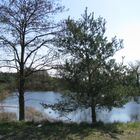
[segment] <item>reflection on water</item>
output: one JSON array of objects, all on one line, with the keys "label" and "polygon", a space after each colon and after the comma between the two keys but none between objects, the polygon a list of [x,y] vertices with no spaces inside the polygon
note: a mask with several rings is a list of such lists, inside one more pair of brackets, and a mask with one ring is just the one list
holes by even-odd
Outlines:
[{"label": "reflection on water", "polygon": [[[53,92],[26,92],[25,97],[25,106],[29,106],[33,107],[38,110],[46,114],[47,114],[48,117],[53,119],[56,120],[71,121],[78,122],[78,123],[83,121],[86,122],[91,122],[91,113],[90,109],[80,109],[76,111],[71,113],[66,116],[63,114],[65,116],[59,116],[61,115],[57,112],[50,109],[45,109],[39,104],[43,102],[45,103],[52,104],[60,101],[61,99],[61,94]],[[106,110],[96,110],[97,114],[97,118],[98,122],[100,120],[104,122],[112,122],[117,121],[121,122],[136,121],[140,121],[140,104],[137,103],[133,101],[126,103],[122,108],[114,108],[110,111]],[[14,95],[5,99],[2,103],[3,105],[12,106],[14,107],[6,107],[5,110],[11,112],[15,112],[17,115],[18,117],[18,107],[17,109],[18,103],[18,99],[15,92],[15,94]]]}]

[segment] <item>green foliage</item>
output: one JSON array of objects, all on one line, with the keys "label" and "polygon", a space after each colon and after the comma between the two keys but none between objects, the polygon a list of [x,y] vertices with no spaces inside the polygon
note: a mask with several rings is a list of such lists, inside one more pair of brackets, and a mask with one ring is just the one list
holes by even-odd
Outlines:
[{"label": "green foliage", "polygon": [[128,77],[127,78],[129,79],[127,79],[131,85],[133,89],[132,95],[135,96],[139,96],[140,94],[140,62],[138,61],[134,62],[136,63],[130,63],[129,66],[128,73]]},{"label": "green foliage", "polygon": [[[89,15],[86,8],[84,15],[82,15],[82,18],[77,21],[69,18],[65,23],[64,32],[57,36],[56,43],[60,48],[62,53],[69,54],[64,65],[61,66],[59,72],[61,77],[65,79],[69,84],[68,89],[72,92],[67,95],[71,98],[70,103],[65,102],[70,106],[72,99],[73,100],[81,106],[84,105],[87,109],[87,107],[91,107],[94,111],[91,112],[94,113],[96,106],[97,107],[106,107],[110,108],[114,106],[120,106],[127,101],[128,93],[127,86],[130,84],[126,81],[127,73],[127,69],[122,63],[118,65],[112,57],[115,53],[123,47],[122,40],[118,41],[115,36],[110,42],[105,35],[105,23],[106,23],[104,19],[100,17],[95,20],[93,12]],[[96,119],[96,114],[92,114],[92,118]],[[57,105],[54,106],[59,108],[59,104]],[[73,107],[78,107],[77,105]]]},{"label": "green foliage", "polygon": [[1,72],[0,73],[0,87],[1,91],[7,88],[7,90],[15,90],[16,86],[16,74],[15,73]]},{"label": "green foliage", "polygon": [[48,71],[41,71],[39,72],[33,73],[33,74],[28,77],[27,77],[25,85],[25,89],[29,90],[42,91],[59,91],[63,90],[64,87],[65,89],[63,82],[64,84],[63,80],[60,79],[55,77],[51,77],[47,72]]},{"label": "green foliage", "polygon": [[9,96],[10,93],[16,89],[16,77],[15,73],[9,73],[5,72],[4,74],[4,72],[0,72],[0,100],[2,100],[8,96]]},{"label": "green foliage", "polygon": [[[66,87],[66,82],[63,80],[59,78],[53,77],[51,77],[45,70],[44,72],[40,71],[42,72],[37,72],[32,75],[31,75],[28,77],[27,77],[25,86],[26,90],[37,91],[58,91],[56,92],[64,90]],[[0,100],[2,100],[6,98],[8,96],[14,91],[17,90],[17,74],[15,73],[1,72],[0,75]]]},{"label": "green foliage", "polygon": [[126,123],[128,124],[118,123],[108,124],[98,123],[93,126],[93,125],[82,123],[84,124],[64,124],[59,122],[57,123],[41,122],[43,123],[23,122],[18,122],[14,121],[16,122],[0,122],[0,134],[1,140],[9,140],[13,139],[28,140],[55,140],[81,140],[93,140],[91,139],[100,140],[110,140],[114,139],[127,140],[133,140],[131,139],[139,140],[140,127],[140,123]]}]

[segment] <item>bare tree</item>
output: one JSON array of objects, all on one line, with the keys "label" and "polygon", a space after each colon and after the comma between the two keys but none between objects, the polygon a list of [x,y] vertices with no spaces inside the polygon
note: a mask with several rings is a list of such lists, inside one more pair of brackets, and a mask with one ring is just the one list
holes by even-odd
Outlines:
[{"label": "bare tree", "polygon": [[18,81],[19,103],[19,120],[25,120],[24,109],[24,93],[25,89],[24,87],[26,79],[29,75],[36,71],[39,71],[43,69],[50,69],[53,61],[57,60],[57,53],[51,44],[52,44],[54,35],[59,31],[59,24],[54,24],[54,16],[55,14],[63,11],[64,7],[60,6],[57,0],[4,0],[0,2],[0,31],[1,29],[0,38],[0,52],[2,57],[0,61],[1,67],[5,67],[13,69],[16,69],[18,77]]}]

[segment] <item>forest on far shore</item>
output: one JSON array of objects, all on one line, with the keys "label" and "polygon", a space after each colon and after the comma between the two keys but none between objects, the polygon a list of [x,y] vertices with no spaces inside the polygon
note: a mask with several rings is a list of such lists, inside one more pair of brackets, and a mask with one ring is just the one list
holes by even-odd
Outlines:
[{"label": "forest on far shore", "polygon": [[[27,81],[25,87],[27,91],[59,91],[63,90],[66,86],[66,81],[62,80],[61,78],[55,77],[50,76],[46,71],[39,71],[41,72],[37,72],[32,75],[30,75],[27,79]],[[5,97],[15,91],[17,91],[17,74],[15,73],[4,72],[0,72],[0,99],[1,99]]]}]

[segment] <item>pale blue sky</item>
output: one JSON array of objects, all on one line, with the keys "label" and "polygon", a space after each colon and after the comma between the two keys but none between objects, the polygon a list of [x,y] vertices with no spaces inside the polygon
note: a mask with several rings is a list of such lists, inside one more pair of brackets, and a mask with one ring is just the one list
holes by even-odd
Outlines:
[{"label": "pale blue sky", "polygon": [[117,38],[124,39],[124,49],[117,53],[116,57],[119,62],[121,60],[121,56],[125,56],[125,61],[126,63],[130,61],[139,60],[140,60],[140,41],[139,43],[140,37],[140,0],[62,0],[62,3],[66,6],[64,7],[69,8],[69,11],[64,13],[62,17],[66,17],[69,15],[74,18],[76,19],[80,18],[81,14],[83,14],[85,7],[88,7],[88,11],[90,12],[94,12],[95,13],[95,17],[99,17],[100,16],[106,19],[107,23],[106,25],[107,31],[107,35],[109,38],[115,36],[116,34]]}]

